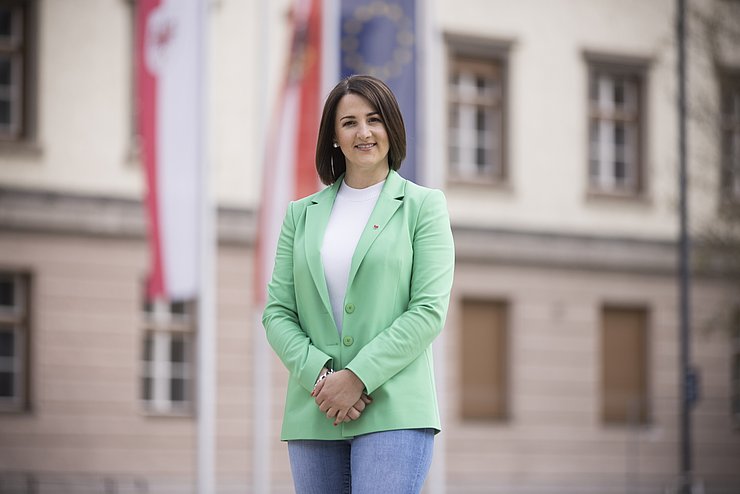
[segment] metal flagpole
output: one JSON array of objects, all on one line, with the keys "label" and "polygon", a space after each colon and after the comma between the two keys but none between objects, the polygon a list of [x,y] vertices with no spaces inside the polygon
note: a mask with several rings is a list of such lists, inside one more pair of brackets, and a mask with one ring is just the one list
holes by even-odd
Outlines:
[{"label": "metal flagpole", "polygon": [[208,80],[208,42],[209,0],[195,0],[198,4],[198,54],[201,70],[198,82],[199,86],[198,109],[201,136],[199,140],[200,174],[200,212],[199,287],[197,350],[198,393],[197,399],[197,494],[215,494],[215,415],[216,381],[215,365],[216,351],[215,302],[215,272],[216,238],[214,229],[215,217],[215,210],[211,194],[211,183],[208,162],[208,113],[207,108]]},{"label": "metal flagpole", "polygon": [[[438,149],[441,140],[436,137],[442,135],[441,124],[445,120],[442,112],[444,108],[442,91],[439,81],[444,79],[439,77],[442,65],[440,32],[436,23],[437,0],[416,1],[417,16],[417,29],[418,35],[417,55],[420,61],[420,71],[417,76],[417,81],[421,80],[421,99],[417,105],[417,122],[424,126],[420,130],[423,141],[423,147],[416,171],[419,182],[430,187],[438,188],[442,186],[441,174],[442,162],[439,157],[444,155],[444,149]],[[434,366],[440,412],[443,426],[449,407],[447,401],[447,333],[444,329],[433,342]],[[447,490],[447,475],[446,435],[443,433],[436,436],[432,464],[426,484],[430,494],[445,494]]]},{"label": "metal flagpole", "polygon": [[690,247],[688,233],[687,165],[686,104],[686,48],[685,44],[686,32],[685,0],[677,0],[677,76],[678,80],[679,168],[680,220],[679,254],[680,298],[679,304],[680,316],[680,395],[681,399],[680,432],[681,449],[680,456],[681,492],[687,494],[691,493],[692,479],[691,405],[691,387],[693,377],[690,367],[690,277]]},{"label": "metal flagpole", "polygon": [[[253,439],[252,456],[252,488],[254,493],[267,493],[271,491],[270,472],[270,433],[272,394],[269,348],[262,329],[261,312],[263,308],[261,304],[254,307],[252,334],[253,363],[252,370],[253,391],[250,398],[253,405],[252,430]],[[257,66],[264,68],[258,84],[256,97],[261,122],[271,121],[268,109],[269,80],[272,73],[269,38],[270,34],[269,0],[263,0],[258,3],[258,17],[259,21],[257,51]],[[258,161],[264,168],[268,130],[268,126],[264,125],[260,127],[258,142],[259,156]],[[254,263],[254,269],[262,271],[265,259],[258,263]],[[264,290],[262,286],[254,286],[253,290]],[[254,297],[261,300],[263,297]]]}]

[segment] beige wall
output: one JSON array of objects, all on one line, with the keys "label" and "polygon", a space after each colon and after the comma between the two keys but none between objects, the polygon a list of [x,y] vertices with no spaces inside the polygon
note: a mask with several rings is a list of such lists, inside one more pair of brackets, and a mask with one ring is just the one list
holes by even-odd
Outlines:
[{"label": "beige wall", "polygon": [[[143,275],[146,271],[147,253],[143,240],[34,233],[4,233],[0,237],[1,267],[27,269],[32,273],[31,412],[0,415],[0,463],[2,472],[33,472],[43,477],[47,474],[128,476],[147,479],[151,490],[159,482],[187,488],[195,475],[195,417],[165,417],[146,414],[140,402],[140,364],[143,333],[140,306]],[[222,483],[246,485],[251,457],[251,415],[250,344],[253,334],[249,309],[251,269],[249,249],[244,246],[223,246],[219,252],[218,333],[217,475]]]},{"label": "beige wall", "polygon": [[[658,492],[675,479],[678,462],[678,348],[675,280],[670,274],[519,265],[469,259],[460,251],[455,283],[443,345],[436,350],[445,372],[439,382],[444,428],[437,445],[445,450],[448,492],[615,492],[637,485],[646,492]],[[143,239],[4,231],[0,239],[3,268],[27,268],[33,275],[31,413],[0,416],[0,464],[4,472],[33,472],[41,479],[115,479],[121,489],[141,478],[152,492],[187,492],[195,470],[194,418],[147,416],[139,402],[139,364],[142,333],[139,317],[140,282],[147,263]],[[272,357],[271,419],[265,425],[271,438],[269,451],[253,452],[253,405],[262,397],[252,394],[253,337],[263,335],[250,312],[251,250],[244,244],[226,243],[220,247],[218,277],[218,341],[217,472],[222,492],[245,492],[251,484],[253,454],[270,455],[273,492],[291,492],[286,446],[278,441],[286,373],[276,358]],[[740,455],[740,438],[729,414],[730,335],[707,326],[729,292],[718,280],[698,279],[694,287],[695,312],[693,354],[702,377],[702,398],[693,415],[696,474],[710,486],[740,486],[735,466]],[[510,418],[503,423],[465,422],[460,419],[460,302],[466,296],[503,300],[509,304]],[[648,308],[650,423],[638,429],[603,425],[599,419],[600,311],[603,304],[636,305]]]},{"label": "beige wall", "polygon": [[[447,331],[445,423],[450,492],[545,492],[617,492],[661,492],[675,478],[679,463],[678,333],[675,278],[663,275],[511,266],[473,262],[458,265]],[[717,315],[727,294],[726,287],[716,281],[698,280],[695,286],[696,311],[692,339],[694,361],[702,376],[702,397],[693,414],[696,475],[716,489],[740,458],[740,438],[729,414],[730,337],[725,331],[707,328],[708,320]],[[501,423],[464,422],[459,419],[460,360],[459,343],[460,300],[473,296],[505,301],[509,303],[510,371],[510,419]],[[645,307],[648,311],[648,382],[651,414],[648,425],[635,428],[602,424],[600,417],[600,312],[603,304]],[[738,477],[729,485],[740,486]]]}]

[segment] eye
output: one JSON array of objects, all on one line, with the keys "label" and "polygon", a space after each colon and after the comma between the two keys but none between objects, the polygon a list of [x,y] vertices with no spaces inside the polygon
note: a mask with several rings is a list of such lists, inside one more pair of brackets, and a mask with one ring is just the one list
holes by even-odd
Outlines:
[{"label": "eye", "polygon": [[342,127],[348,127],[354,125],[355,123],[354,121],[346,120],[342,123]]},{"label": "eye", "polygon": [[381,118],[377,117],[370,117],[369,120],[370,122],[377,123],[382,123],[382,122]]}]

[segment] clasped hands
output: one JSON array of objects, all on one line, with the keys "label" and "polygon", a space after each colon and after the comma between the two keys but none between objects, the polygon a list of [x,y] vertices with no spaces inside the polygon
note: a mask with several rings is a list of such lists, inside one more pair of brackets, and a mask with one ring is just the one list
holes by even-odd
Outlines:
[{"label": "clasped hands", "polygon": [[[334,419],[334,426],[344,422],[358,419],[366,406],[372,402],[372,398],[363,392],[364,384],[349,368],[331,373],[317,382],[311,394],[319,408],[329,419]],[[323,376],[329,371],[324,367],[319,376]]]}]

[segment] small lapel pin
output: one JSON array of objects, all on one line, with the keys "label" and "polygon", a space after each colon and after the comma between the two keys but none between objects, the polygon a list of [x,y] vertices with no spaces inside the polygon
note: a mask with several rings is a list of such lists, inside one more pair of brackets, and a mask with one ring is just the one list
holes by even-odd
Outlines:
[{"label": "small lapel pin", "polygon": [[379,227],[377,224],[374,224],[373,227],[373,229],[377,230]]}]

